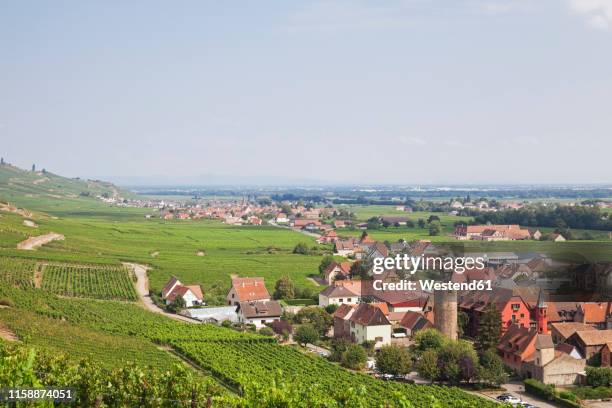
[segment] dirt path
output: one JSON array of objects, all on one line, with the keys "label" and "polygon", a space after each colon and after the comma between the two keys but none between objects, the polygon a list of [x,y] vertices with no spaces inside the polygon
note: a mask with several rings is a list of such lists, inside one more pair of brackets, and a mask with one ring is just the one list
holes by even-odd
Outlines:
[{"label": "dirt path", "polygon": [[55,240],[62,240],[66,238],[63,235],[51,232],[51,233],[46,234],[29,238],[17,244],[17,249],[28,250],[34,250],[39,247]]},{"label": "dirt path", "polygon": [[154,303],[149,294],[149,289],[147,273],[147,268],[146,266],[134,263],[128,263],[124,262],[123,265],[132,269],[137,280],[136,285],[136,290],[143,306],[148,310],[154,313],[162,314],[172,319],[194,324],[200,323],[199,321],[183,316],[166,312]]},{"label": "dirt path", "polygon": [[7,327],[0,323],[0,339],[2,339],[10,342],[14,342],[19,341],[19,340],[16,334]]},{"label": "dirt path", "polygon": [[28,227],[34,228],[38,228],[38,225],[32,221],[27,219],[23,221],[23,224]]}]

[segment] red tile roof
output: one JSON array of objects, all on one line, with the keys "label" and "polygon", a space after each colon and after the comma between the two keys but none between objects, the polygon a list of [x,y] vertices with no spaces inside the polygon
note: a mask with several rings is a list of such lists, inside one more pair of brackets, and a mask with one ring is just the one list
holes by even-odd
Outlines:
[{"label": "red tile roof", "polygon": [[232,278],[232,286],[236,292],[239,301],[251,301],[267,299],[271,298],[268,291],[265,286],[264,282],[264,278],[258,277],[253,278]]},{"label": "red tile roof", "polygon": [[380,308],[366,303],[362,303],[357,306],[357,308],[349,319],[350,321],[363,326],[373,326],[390,325],[390,323],[383,313]]}]

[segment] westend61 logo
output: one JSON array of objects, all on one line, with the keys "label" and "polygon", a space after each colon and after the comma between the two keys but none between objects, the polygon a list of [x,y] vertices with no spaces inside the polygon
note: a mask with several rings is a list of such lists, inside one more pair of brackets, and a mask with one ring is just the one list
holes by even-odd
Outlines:
[{"label": "westend61 logo", "polygon": [[[485,268],[486,257],[440,257],[410,256],[406,254],[401,255],[399,254],[394,257],[376,258],[373,261],[373,267],[372,271],[376,275],[382,274],[385,270],[394,269],[407,271],[413,276],[418,270],[438,270],[453,271],[458,274],[462,274],[467,270],[481,270]],[[373,281],[373,288],[376,290],[396,290],[400,291],[421,289],[425,291],[444,290],[452,291],[459,290],[492,290],[491,284],[491,280],[479,280],[468,282],[440,282],[432,279],[428,280],[419,280],[417,288],[417,282],[405,279],[398,282],[385,282],[379,279]]]}]

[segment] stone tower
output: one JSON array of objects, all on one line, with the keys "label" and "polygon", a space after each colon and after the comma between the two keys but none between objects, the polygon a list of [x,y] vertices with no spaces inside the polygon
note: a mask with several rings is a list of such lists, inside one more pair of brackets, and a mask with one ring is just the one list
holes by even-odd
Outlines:
[{"label": "stone tower", "polygon": [[434,291],[434,322],[435,328],[439,330],[445,337],[455,340],[458,338],[458,327],[457,318],[458,316],[457,295],[456,291]]}]

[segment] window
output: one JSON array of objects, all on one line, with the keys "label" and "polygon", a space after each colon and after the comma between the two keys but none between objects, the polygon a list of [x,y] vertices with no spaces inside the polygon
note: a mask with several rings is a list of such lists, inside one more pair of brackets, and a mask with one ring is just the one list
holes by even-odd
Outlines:
[{"label": "window", "polygon": [[351,302],[352,300],[352,298],[347,298],[347,302]]},{"label": "window", "polygon": [[339,303],[343,303],[343,298],[340,298],[339,301]]},{"label": "window", "polygon": [[516,322],[516,315],[512,315],[512,318],[511,319],[513,323]]},{"label": "window", "polygon": [[520,306],[520,304],[512,304],[511,306],[513,311],[515,311],[519,310]]},{"label": "window", "polygon": [[232,296],[230,297],[234,298],[235,296],[232,292]]},{"label": "window", "polygon": [[525,316],[522,312],[520,315],[521,318],[524,318]]},{"label": "window", "polygon": [[375,341],[378,342],[382,342],[383,340],[383,338],[381,337],[375,337]]}]

